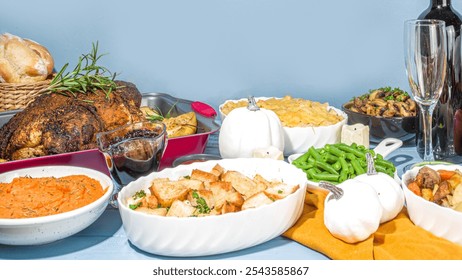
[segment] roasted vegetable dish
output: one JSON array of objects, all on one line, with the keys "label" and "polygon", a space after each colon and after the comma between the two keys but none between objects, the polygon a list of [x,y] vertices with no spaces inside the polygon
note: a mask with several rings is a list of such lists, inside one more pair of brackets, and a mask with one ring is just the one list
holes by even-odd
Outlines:
[{"label": "roasted vegetable dish", "polygon": [[196,115],[193,111],[175,116],[171,116],[169,111],[164,117],[160,111],[146,106],[140,108],[144,115],[147,120],[154,121],[159,121],[163,122],[166,126],[168,137],[172,138],[190,135],[197,133],[197,127],[198,125]]},{"label": "roasted vegetable dish", "polygon": [[361,113],[373,116],[390,117],[411,117],[416,116],[416,105],[415,101],[411,99],[408,93],[398,88],[385,87],[373,90],[370,90],[369,93],[353,98],[347,108],[354,112]]},{"label": "roasted vegetable dish", "polygon": [[443,169],[435,170],[425,166],[421,168],[415,178],[407,184],[408,189],[412,191],[413,193],[439,205],[451,208],[462,213],[462,172],[458,170],[447,170]]}]

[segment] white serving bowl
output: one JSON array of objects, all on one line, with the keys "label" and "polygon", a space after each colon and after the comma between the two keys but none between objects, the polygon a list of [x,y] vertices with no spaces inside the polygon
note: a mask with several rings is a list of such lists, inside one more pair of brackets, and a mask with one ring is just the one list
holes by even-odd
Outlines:
[{"label": "white serving bowl", "polygon": [[[173,168],[168,168],[140,178],[124,187],[118,195],[118,203],[124,229],[131,243],[143,251],[158,255],[187,257],[212,255],[234,251],[260,244],[278,236],[291,227],[301,215],[303,208],[306,189],[306,176],[302,171],[284,161],[258,158],[250,158],[246,159],[233,159],[213,160],[205,162],[198,162]],[[136,192],[142,189],[147,191],[153,178],[169,178],[174,180],[190,174],[192,169],[211,170],[216,164],[220,164],[224,169],[238,171],[248,176],[259,174],[268,180],[274,179],[281,180],[286,183],[301,186],[298,190],[285,198],[257,208],[217,216],[195,217],[168,217],[152,215],[131,210],[127,205],[127,200]]]},{"label": "white serving bowl", "polygon": [[[410,219],[416,225],[421,227],[437,236],[441,237],[458,244],[462,245],[462,213],[426,200],[410,191],[407,186],[407,183],[414,179],[418,172],[423,166],[417,166],[405,172],[402,177],[402,185],[405,196],[406,204]],[[439,164],[431,165],[423,165],[436,170],[440,169],[453,170],[462,170],[462,166],[449,164]]]},{"label": "white serving bowl", "polygon": [[0,182],[11,182],[14,178],[28,176],[35,178],[44,177],[59,177],[82,174],[98,180],[106,191],[102,197],[87,205],[71,211],[42,217],[13,219],[0,218],[0,244],[13,245],[36,245],[50,243],[70,236],[86,228],[98,219],[107,207],[111,195],[113,191],[113,184],[111,178],[105,174],[88,168],[69,166],[53,166],[48,166],[35,167],[20,169],[0,174]]},{"label": "white serving bowl", "polygon": [[[284,155],[287,156],[297,153],[302,153],[308,150],[309,147],[313,146],[316,148],[322,147],[326,144],[332,144],[340,142],[341,136],[341,130],[343,125],[347,124],[348,118],[347,114],[341,110],[330,105],[328,108],[334,110],[345,119],[333,125],[313,127],[287,127],[283,126],[284,134]],[[237,100],[227,100],[222,104],[219,107],[220,116],[222,121],[226,118],[226,114],[223,113],[222,108],[228,102],[238,102],[248,99],[244,98]],[[255,100],[265,100],[272,97],[256,97]]]}]

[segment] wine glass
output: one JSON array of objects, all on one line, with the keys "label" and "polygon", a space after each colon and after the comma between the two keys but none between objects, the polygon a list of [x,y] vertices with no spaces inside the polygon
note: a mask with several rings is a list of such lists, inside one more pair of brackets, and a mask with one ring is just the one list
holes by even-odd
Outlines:
[{"label": "wine glass", "polygon": [[445,21],[427,19],[429,20],[411,20],[405,21],[404,32],[404,46],[406,71],[413,98],[419,106],[423,121],[424,161],[434,161],[433,147],[432,142],[432,117],[433,111],[442,92],[443,87],[446,74],[447,60]]}]

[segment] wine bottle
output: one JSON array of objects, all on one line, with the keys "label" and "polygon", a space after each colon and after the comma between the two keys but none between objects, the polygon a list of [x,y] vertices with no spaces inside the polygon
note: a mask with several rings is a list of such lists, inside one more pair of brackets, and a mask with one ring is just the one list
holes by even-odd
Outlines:
[{"label": "wine bottle", "polygon": [[[435,159],[456,162],[462,162],[462,127],[460,121],[454,121],[456,114],[458,110],[462,111],[462,104],[461,41],[461,32],[462,16],[451,6],[451,0],[431,0],[428,8],[420,14],[419,19],[435,19],[445,21],[447,33],[448,64],[445,82],[441,96],[435,108],[433,116],[432,140]],[[422,158],[424,152],[423,139],[423,135],[418,128],[422,127],[423,123],[420,116],[417,125],[416,143],[418,153]]]}]

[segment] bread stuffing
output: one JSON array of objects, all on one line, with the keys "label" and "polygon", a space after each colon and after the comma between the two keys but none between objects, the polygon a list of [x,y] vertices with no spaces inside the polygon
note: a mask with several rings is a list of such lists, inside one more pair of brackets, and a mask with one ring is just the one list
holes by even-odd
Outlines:
[{"label": "bread stuffing", "polygon": [[278,180],[267,180],[259,174],[250,177],[240,172],[232,170],[226,170],[217,163],[210,171],[195,169],[191,171],[190,175],[174,180],[166,178],[155,178],[147,189],[136,192],[126,202],[130,209],[148,214],[172,217],[198,217],[216,215],[242,211],[263,206],[285,198],[299,189],[298,185],[289,185]]}]

